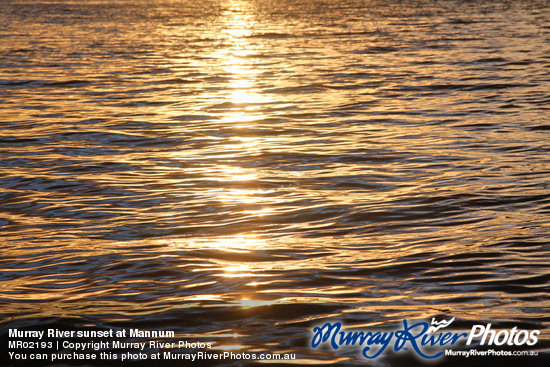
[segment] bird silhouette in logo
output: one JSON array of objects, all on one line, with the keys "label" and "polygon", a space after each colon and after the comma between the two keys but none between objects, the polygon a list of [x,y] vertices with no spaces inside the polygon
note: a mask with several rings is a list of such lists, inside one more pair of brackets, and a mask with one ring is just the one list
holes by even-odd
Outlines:
[{"label": "bird silhouette in logo", "polygon": [[431,326],[429,327],[427,331],[428,333],[432,332],[436,332],[440,329],[445,328],[451,324],[455,319],[455,317],[453,317],[453,318],[447,321],[446,320],[436,321],[435,318],[432,318]]}]

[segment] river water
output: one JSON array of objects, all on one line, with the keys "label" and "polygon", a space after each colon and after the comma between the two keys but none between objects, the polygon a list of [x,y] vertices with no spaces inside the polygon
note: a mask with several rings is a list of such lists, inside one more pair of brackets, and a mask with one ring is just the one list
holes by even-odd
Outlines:
[{"label": "river water", "polygon": [[[550,211],[549,107],[550,103],[550,4],[546,1],[478,1],[278,0],[112,0],[0,1],[0,285],[2,332],[17,327],[173,330],[181,340],[212,342],[214,350],[296,353],[297,363],[364,364],[358,349],[313,349],[309,346],[313,327],[331,320],[366,329],[437,317],[456,317],[454,327],[468,329],[475,324],[492,323],[494,328],[540,329],[539,352],[549,351]],[[401,363],[387,354],[373,363],[383,365]]]}]

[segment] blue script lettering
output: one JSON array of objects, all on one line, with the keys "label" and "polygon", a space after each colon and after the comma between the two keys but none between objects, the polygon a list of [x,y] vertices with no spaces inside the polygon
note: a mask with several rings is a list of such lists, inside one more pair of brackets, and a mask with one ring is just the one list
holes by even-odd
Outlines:
[{"label": "blue script lettering", "polygon": [[367,353],[371,348],[367,346],[363,348],[362,355],[366,358],[371,359],[375,358],[383,352],[390,343],[393,337],[394,332],[386,333],[388,332],[381,332],[379,331],[375,333],[367,332],[372,335],[369,341],[367,341],[367,345],[372,345],[372,344],[379,345],[383,346],[377,350],[376,353],[370,356]]},{"label": "blue script lettering", "polygon": [[[416,339],[422,336],[430,326],[427,322],[421,322],[408,326],[407,320],[403,320],[404,329],[396,332],[395,334],[397,338],[394,346],[394,350],[397,351],[401,350],[405,345],[407,341],[408,341],[418,355],[428,359],[432,359],[441,356],[444,352],[440,352],[432,356],[429,356],[423,353],[417,344]],[[415,335],[410,332],[420,326],[423,329]]]},{"label": "blue script lettering", "polygon": [[[340,322],[337,322],[333,324],[327,322],[321,327],[314,327],[313,331],[314,333],[311,344],[314,349],[320,344],[326,342],[330,339],[330,345],[334,350],[338,350],[341,345],[366,345],[363,350],[363,356],[370,359],[375,358],[384,351],[391,342],[395,332],[382,332],[378,331],[374,333],[370,331],[366,332],[348,332],[340,331],[342,326]],[[374,355],[369,356],[367,352],[370,350],[372,345],[381,346]]]},{"label": "blue script lettering", "polygon": [[424,346],[429,344],[430,346],[434,346],[438,344],[442,346],[450,343],[452,345],[456,343],[461,336],[465,338],[469,335],[466,333],[459,333],[461,334],[448,332],[446,333],[439,333],[436,339],[435,335],[429,335],[427,334],[423,335],[421,344]]},{"label": "blue script lettering", "polygon": [[375,331],[341,331],[343,325],[339,322],[332,323],[328,322],[321,327],[314,327],[313,331],[314,333],[311,343],[312,347],[316,348],[321,344],[330,341],[330,345],[332,349],[336,350],[343,346],[356,345],[363,346],[362,353],[363,358],[373,359],[379,356],[391,343],[395,337],[393,348],[396,352],[407,349],[406,346],[410,345],[414,351],[420,356],[427,359],[433,359],[442,356],[443,352],[441,351],[432,355],[425,354],[421,347],[427,346],[430,347],[439,346],[443,346],[448,344],[453,345],[461,338],[467,338],[467,333],[453,333],[449,332],[436,334],[428,334],[429,326],[427,322],[420,322],[409,325],[408,321],[403,319],[403,329],[389,332]]},{"label": "blue script lettering", "polygon": [[[324,326],[320,328],[315,326],[314,330],[314,336],[312,340],[312,347],[315,348],[322,342],[326,342],[334,329],[334,336],[336,336],[341,327],[341,323],[337,322],[333,325],[327,322]],[[336,351],[339,347],[335,342],[334,337],[331,341],[331,345]]]}]

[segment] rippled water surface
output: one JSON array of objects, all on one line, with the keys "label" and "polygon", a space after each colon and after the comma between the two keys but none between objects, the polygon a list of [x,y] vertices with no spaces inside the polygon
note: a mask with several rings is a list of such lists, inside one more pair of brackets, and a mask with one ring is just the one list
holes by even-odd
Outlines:
[{"label": "rippled water surface", "polygon": [[2,241],[0,267],[2,330],[40,323],[60,328],[87,326],[173,330],[182,338],[213,341],[218,349],[296,353],[300,363],[361,363],[356,350],[311,350],[308,345],[312,327],[330,319],[365,328],[442,315],[456,316],[456,325],[469,329],[474,322],[542,330],[539,351],[549,350],[550,160],[548,155],[550,122],[550,8],[548,2],[319,0],[27,1],[0,1],[0,233]]}]

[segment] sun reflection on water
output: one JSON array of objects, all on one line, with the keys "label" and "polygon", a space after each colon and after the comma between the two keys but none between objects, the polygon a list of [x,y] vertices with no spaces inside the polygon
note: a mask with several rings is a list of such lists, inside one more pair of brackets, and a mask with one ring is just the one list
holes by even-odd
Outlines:
[{"label": "sun reflection on water", "polygon": [[[261,70],[253,64],[254,56],[261,47],[248,41],[255,23],[254,12],[249,9],[251,4],[240,1],[232,1],[225,17],[225,27],[219,37],[223,39],[225,47],[219,49],[213,56],[222,72],[229,80],[221,92],[221,104],[219,123],[221,127],[231,129],[232,134],[222,145],[222,153],[216,156],[231,161],[243,156],[259,156],[267,148],[262,140],[249,131],[258,127],[256,122],[269,117],[261,113],[264,105],[270,102],[268,94],[262,93],[258,83]],[[223,182],[245,184],[247,187],[227,187],[212,192],[216,199],[227,205],[246,205],[241,212],[247,215],[262,217],[272,212],[269,206],[271,202],[268,191],[258,187],[257,183],[261,178],[261,174],[256,168],[244,167],[234,164],[220,163],[211,170],[217,173],[216,180]],[[225,237],[220,241],[211,245],[230,250],[261,248],[260,241],[246,234],[235,237]]]},{"label": "sun reflection on water", "polygon": [[[233,252],[248,252],[266,247],[266,241],[251,234],[238,234],[240,235],[200,238],[201,237],[187,238],[177,241],[171,241],[169,246],[177,248],[195,248]],[[248,265],[241,265],[239,262],[238,265],[228,265],[225,267],[228,271],[239,270],[245,270],[249,269]]]}]

